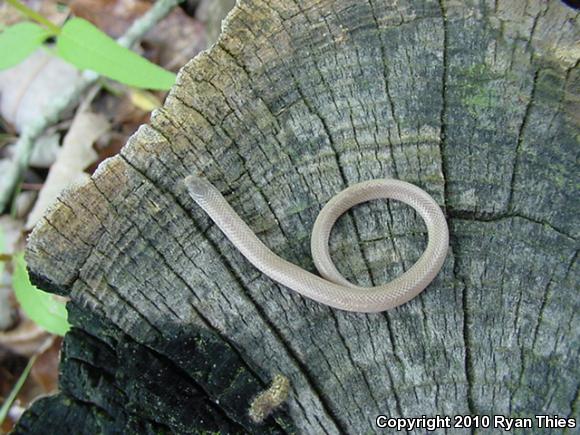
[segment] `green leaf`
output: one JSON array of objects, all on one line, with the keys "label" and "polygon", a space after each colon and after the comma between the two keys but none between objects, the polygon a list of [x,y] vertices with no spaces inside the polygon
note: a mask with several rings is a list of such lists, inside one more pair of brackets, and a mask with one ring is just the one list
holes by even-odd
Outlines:
[{"label": "green leaf", "polygon": [[21,22],[5,29],[0,35],[0,69],[5,69],[13,66],[19,63],[27,57],[41,45],[45,39],[52,34],[40,26],[30,22]]},{"label": "green leaf", "polygon": [[41,327],[49,332],[62,336],[71,328],[67,320],[68,314],[64,303],[57,300],[54,296],[39,289],[32,285],[29,278],[23,253],[14,255],[13,289],[17,300],[27,316]]},{"label": "green leaf", "polygon": [[152,63],[130,50],[123,47],[89,22],[80,18],[73,18],[65,23],[57,40],[57,54],[67,61],[81,69],[92,70],[102,75],[134,87],[161,90],[167,90],[174,84],[176,75]]}]

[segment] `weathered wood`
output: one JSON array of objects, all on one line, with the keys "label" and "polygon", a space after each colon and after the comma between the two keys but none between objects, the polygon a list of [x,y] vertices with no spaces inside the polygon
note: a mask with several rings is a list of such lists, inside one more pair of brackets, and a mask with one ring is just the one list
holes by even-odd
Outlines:
[{"label": "weathered wood", "polygon": [[[64,195],[31,237],[27,254],[32,276],[41,287],[69,296],[73,331],[65,338],[60,396],[39,402],[25,415],[16,433],[36,432],[50,421],[92,432],[121,430],[195,432],[202,431],[373,433],[376,415],[404,416],[474,414],[578,416],[580,330],[578,326],[578,188],[579,86],[578,13],[558,1],[319,1],[246,0],[237,4],[218,43],[185,66],[165,104],[116,157],[104,163],[88,183]],[[373,178],[394,177],[415,183],[431,193],[445,209],[451,228],[451,252],[441,273],[426,291],[406,305],[379,315],[343,313],[302,298],[257,272],[232,246],[186,194],[181,179],[197,170],[214,183],[266,244],[283,257],[313,271],[308,237],[319,208],[345,186]],[[409,267],[425,246],[425,226],[407,206],[377,202],[360,206],[340,220],[331,240],[337,267],[351,280],[363,284],[385,282]],[[289,378],[292,389],[286,405],[259,427],[247,418],[251,401],[279,373]]]}]

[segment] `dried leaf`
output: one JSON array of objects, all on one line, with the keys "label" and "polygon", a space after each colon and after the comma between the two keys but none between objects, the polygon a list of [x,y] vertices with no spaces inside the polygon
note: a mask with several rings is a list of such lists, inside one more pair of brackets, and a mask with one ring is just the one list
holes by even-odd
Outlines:
[{"label": "dried leaf", "polygon": [[70,5],[71,10],[75,16],[86,19],[101,29],[111,37],[117,38],[124,34],[129,27],[135,20],[146,12],[152,5],[150,2],[137,0],[74,0]]},{"label": "dried leaf", "polygon": [[157,108],[161,106],[161,102],[155,95],[150,92],[145,91],[137,89],[131,89],[130,94],[130,98],[132,103],[137,107],[142,110],[146,112],[150,112]]},{"label": "dried leaf", "polygon": [[[7,412],[7,416],[0,429],[0,433],[7,433],[11,431],[14,424],[20,417],[30,403],[41,395],[52,394],[57,390],[58,368],[62,339],[47,334],[47,338],[36,347],[26,365],[26,359],[10,352],[0,352],[0,398],[8,400],[11,393],[15,399],[12,403],[4,402],[9,408],[4,408]],[[17,384],[20,379],[22,389],[19,389]],[[25,372],[27,367],[30,372]]]},{"label": "dried leaf", "polygon": [[174,70],[179,68],[196,55],[207,47],[207,41],[205,27],[201,22],[189,16],[180,8],[175,8],[166,18],[158,23],[146,36],[142,45],[147,49],[146,53],[148,57],[158,59],[159,64],[170,70]]},{"label": "dried leaf", "polygon": [[4,1],[0,3],[0,23],[6,26],[14,24],[21,22],[23,18],[22,14],[11,5]]},{"label": "dried leaf", "polygon": [[23,240],[22,236],[23,232],[23,226],[21,222],[8,215],[2,215],[0,218],[0,231],[3,242],[0,246],[0,253],[10,254],[23,249]]},{"label": "dried leaf", "polygon": [[89,177],[83,171],[97,159],[97,155],[92,146],[95,140],[109,129],[109,124],[103,115],[96,114],[89,112],[78,112],[69,131],[64,139],[62,149],[57,160],[50,169],[47,179],[39,195],[38,200],[28,218],[26,228],[31,229],[56,199],[62,190]]},{"label": "dried leaf", "polygon": [[39,355],[31,371],[30,376],[41,388],[44,394],[51,394],[57,390],[58,382],[58,370],[60,355],[60,351],[62,343],[62,338],[53,336],[53,340],[50,346],[47,347],[46,350]]},{"label": "dried leaf", "polygon": [[213,44],[218,39],[220,32],[221,34],[222,21],[234,6],[236,2],[235,0],[201,0],[197,10],[196,15],[200,21],[206,25],[207,43],[209,45]]},{"label": "dried leaf", "polygon": [[11,214],[15,217],[24,222],[27,216],[30,212],[32,208],[35,203],[38,196],[38,191],[27,190],[19,192],[14,200]]},{"label": "dried leaf", "polygon": [[51,335],[30,319],[24,319],[19,323],[17,327],[6,332],[0,332],[0,345],[16,354],[28,357],[38,353],[38,349],[43,348],[50,339],[51,341]]},{"label": "dried leaf", "polygon": [[[18,318],[18,310],[12,293],[11,284],[11,273],[10,269],[4,267],[7,262],[3,261],[0,264],[0,302],[0,331],[6,330],[14,326]],[[11,258],[11,254],[22,248],[22,236],[23,226],[21,221],[13,219],[9,216],[5,215],[0,218],[0,253],[5,254],[9,262]]]},{"label": "dried leaf", "polygon": [[49,168],[56,160],[60,151],[60,138],[58,133],[54,133],[49,135],[43,135],[37,139],[29,162],[29,166],[40,168]]},{"label": "dried leaf", "polygon": [[17,131],[21,131],[23,126],[32,124],[44,117],[48,107],[66,90],[73,86],[76,81],[80,80],[80,73],[77,69],[60,59],[55,57],[43,50],[39,50],[13,68],[0,72],[0,113],[5,120],[13,124]]}]

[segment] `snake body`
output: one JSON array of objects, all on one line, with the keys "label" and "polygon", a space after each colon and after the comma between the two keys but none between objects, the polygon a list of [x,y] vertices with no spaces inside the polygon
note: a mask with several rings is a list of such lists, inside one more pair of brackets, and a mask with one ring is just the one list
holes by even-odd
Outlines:
[{"label": "snake body", "polygon": [[[219,191],[206,179],[195,176],[185,178],[185,184],[191,197],[209,216],[236,248],[260,271],[281,284],[311,299],[338,309],[359,312],[380,312],[400,305],[412,299],[428,286],[440,270],[447,254],[449,239],[447,223],[441,209],[431,196],[413,184],[393,179],[382,179],[363,182],[347,188],[332,198],[320,212],[314,225],[311,238],[311,252],[316,266],[322,277],[309,272],[279,257],[264,245],[228,203]],[[411,268],[393,280],[383,285],[368,288],[355,285],[346,280],[336,268],[330,257],[329,248],[329,238],[333,225],[342,214],[359,203],[382,198],[399,200],[413,207],[425,221],[428,233],[428,244],[423,254]]]}]

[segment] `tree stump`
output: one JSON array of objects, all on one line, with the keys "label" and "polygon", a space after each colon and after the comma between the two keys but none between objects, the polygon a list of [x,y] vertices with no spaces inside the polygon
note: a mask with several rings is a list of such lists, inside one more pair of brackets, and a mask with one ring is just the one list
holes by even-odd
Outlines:
[{"label": "tree stump", "polygon": [[[398,417],[472,414],[529,417],[540,414],[579,418],[579,327],[578,218],[579,84],[578,13],[559,1],[419,1],[243,0],[230,13],[219,41],[184,67],[163,108],[131,138],[120,154],[101,165],[89,182],[64,194],[31,236],[27,256],[32,277],[39,287],[71,298],[68,307],[74,329],[65,337],[59,395],[35,402],[14,432],[138,432],[373,433],[377,414]],[[192,173],[202,174],[221,190],[233,207],[268,246],[282,257],[314,272],[309,250],[310,231],[319,209],[337,192],[360,181],[388,177],[409,181],[428,191],[442,206],[450,224],[451,249],[441,273],[420,296],[395,310],[373,315],[342,312],[303,298],[259,273],[228,241],[184,191],[183,178]],[[337,267],[350,280],[361,285],[384,283],[401,273],[419,257],[426,244],[426,227],[411,208],[395,202],[378,201],[358,206],[340,219],[330,241]],[[288,399],[260,424],[248,417],[251,404],[278,374],[291,381]]]}]

